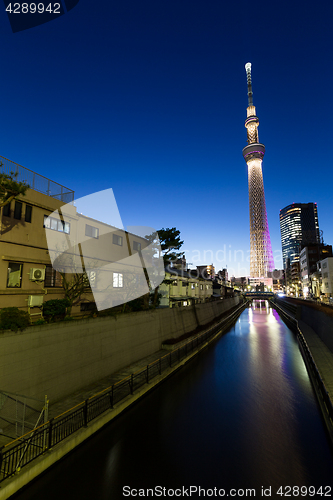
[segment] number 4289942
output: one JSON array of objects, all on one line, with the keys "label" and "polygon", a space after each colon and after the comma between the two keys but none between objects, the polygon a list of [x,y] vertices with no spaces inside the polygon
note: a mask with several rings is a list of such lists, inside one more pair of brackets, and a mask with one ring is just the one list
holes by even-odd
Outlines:
[{"label": "number 4289942", "polygon": [[60,3],[53,3],[55,4],[50,3],[46,6],[42,3],[14,3],[12,8],[12,3],[9,3],[7,7],[6,6],[6,11],[12,14],[20,14],[20,13],[24,14],[31,13],[31,14],[38,13],[43,14],[41,13],[46,13],[61,14],[60,7]]}]

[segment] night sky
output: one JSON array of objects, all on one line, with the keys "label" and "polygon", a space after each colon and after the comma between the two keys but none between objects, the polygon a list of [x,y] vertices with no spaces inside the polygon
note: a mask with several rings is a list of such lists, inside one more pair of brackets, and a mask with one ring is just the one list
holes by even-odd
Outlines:
[{"label": "night sky", "polygon": [[[249,222],[247,168],[241,153],[246,141],[245,121],[247,102],[245,63],[252,62],[253,97],[260,123],[259,138],[266,147],[263,170],[268,219],[276,268],[282,268],[279,210],[294,202],[317,202],[320,227],[326,243],[333,244],[332,213],[333,174],[332,170],[333,6],[331,1],[268,1],[172,0],[80,0],[76,7],[57,19],[31,29],[13,33],[3,5],[0,15],[1,49],[1,99],[0,154],[74,190],[76,198],[109,188],[113,188],[124,225],[142,225],[156,228],[175,227],[181,231],[187,261],[196,265],[213,263],[217,270],[227,266],[230,274],[243,276],[249,273]],[[101,220],[108,207],[100,206]]]}]

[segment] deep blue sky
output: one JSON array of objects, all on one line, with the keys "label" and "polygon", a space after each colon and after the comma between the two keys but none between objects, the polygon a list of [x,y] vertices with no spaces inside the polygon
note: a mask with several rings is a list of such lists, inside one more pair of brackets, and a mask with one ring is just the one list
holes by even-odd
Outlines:
[{"label": "deep blue sky", "polygon": [[320,228],[327,243],[333,244],[332,213],[333,174],[332,167],[333,5],[331,1],[245,1],[227,2],[220,0],[125,0],[114,2],[110,0],[81,0],[76,7],[58,19],[35,28],[13,34],[5,12],[0,13],[1,51],[1,95],[0,154],[74,190],[77,197],[112,187],[125,225],[144,225],[156,228],[176,226],[181,232],[188,261],[196,265],[213,263],[217,269],[227,266],[236,275],[248,274],[249,264],[240,257],[249,255],[249,233],[247,169],[241,150],[246,144],[245,120],[247,103],[245,63],[251,61],[254,101],[260,122],[259,137],[266,147],[263,169],[268,219],[276,267],[281,268],[280,251],[279,209],[293,202],[317,202]]}]

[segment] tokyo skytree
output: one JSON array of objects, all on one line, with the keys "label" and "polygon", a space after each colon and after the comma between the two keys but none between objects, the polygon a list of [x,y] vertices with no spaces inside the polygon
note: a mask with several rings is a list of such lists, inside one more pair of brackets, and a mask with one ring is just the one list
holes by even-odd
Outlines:
[{"label": "tokyo skytree", "polygon": [[248,94],[247,118],[245,122],[245,126],[247,130],[247,140],[248,144],[243,150],[243,155],[248,167],[249,204],[250,220],[250,277],[261,277],[266,278],[269,272],[274,271],[274,264],[267,218],[264,190],[262,170],[262,160],[265,153],[265,146],[259,142],[258,131],[259,121],[256,115],[256,109],[253,103],[253,99],[251,75],[251,63],[247,63],[245,66],[247,78]]}]

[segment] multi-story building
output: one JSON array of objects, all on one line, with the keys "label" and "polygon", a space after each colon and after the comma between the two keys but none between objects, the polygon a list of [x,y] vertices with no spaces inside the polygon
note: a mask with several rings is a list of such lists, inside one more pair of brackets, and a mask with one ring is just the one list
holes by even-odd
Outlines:
[{"label": "multi-story building", "polygon": [[206,279],[214,279],[215,275],[215,268],[212,263],[211,265],[197,266],[197,270],[200,276]]},{"label": "multi-story building", "polygon": [[285,289],[285,274],[284,270],[280,270],[276,269],[275,270],[268,274],[268,277],[272,278],[273,282],[273,286],[272,290],[276,293],[279,292],[283,292]]},{"label": "multi-story building", "polygon": [[284,269],[288,268],[288,262],[292,263],[299,260],[300,248],[310,244],[320,244],[320,239],[318,217],[317,207],[316,203],[294,203],[280,210],[280,221],[281,239]]},{"label": "multi-story building", "polygon": [[320,265],[322,276],[321,292],[325,297],[327,299],[332,299],[333,295],[333,257],[328,257],[320,261]]},{"label": "multi-story building", "polygon": [[228,286],[230,283],[228,277],[228,272],[226,268],[222,269],[223,270],[218,271],[216,278],[220,281],[222,285],[223,284]]},{"label": "multi-story building", "polygon": [[[109,280],[107,286],[112,292],[108,307],[130,300],[138,280],[138,269],[141,265],[141,273],[144,278],[144,272],[138,256],[133,266],[134,258],[128,266],[128,256],[134,256],[149,245],[146,239],[78,213],[73,203],[74,192],[63,186],[4,158],[0,157],[4,172],[19,172],[18,180],[25,180],[33,189],[29,189],[25,196],[21,196],[1,208],[0,216],[0,308],[14,306],[37,315],[45,301],[64,297],[63,278],[60,272],[70,279],[75,272],[87,274],[87,288],[72,309],[72,314],[79,314],[93,306],[97,297],[101,297],[105,288],[105,279]],[[59,249],[59,258],[55,260],[55,254]],[[101,267],[108,272],[100,273]],[[74,246],[75,241],[82,244]]]},{"label": "multi-story building", "polygon": [[332,245],[315,244],[317,245],[309,245],[304,247],[300,252],[299,260],[300,264],[300,278],[302,282],[303,296],[306,297],[314,295],[313,286],[312,288],[313,277],[317,271],[317,265],[318,261],[322,260],[326,257],[332,257]]},{"label": "multi-story building", "polygon": [[205,279],[199,276],[195,269],[194,271],[174,268],[167,268],[164,281],[159,288],[159,292],[162,296],[160,302],[160,307],[180,307],[192,305],[196,303],[201,303],[205,302],[213,296],[213,283],[211,279]]}]

